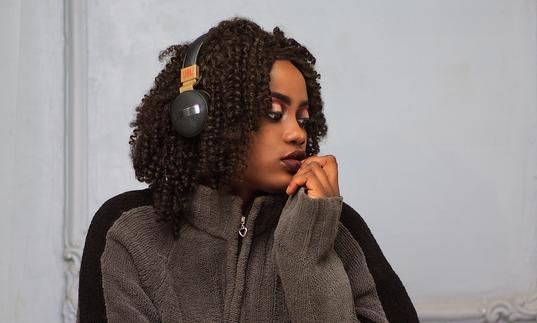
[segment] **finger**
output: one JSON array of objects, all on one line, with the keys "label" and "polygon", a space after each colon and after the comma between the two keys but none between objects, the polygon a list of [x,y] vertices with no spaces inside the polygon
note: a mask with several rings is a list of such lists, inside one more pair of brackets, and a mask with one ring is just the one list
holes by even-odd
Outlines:
[{"label": "finger", "polygon": [[312,165],[311,163],[307,165],[301,165],[301,167],[299,169],[293,176],[297,176],[305,174],[312,171]]},{"label": "finger", "polygon": [[315,175],[319,182],[323,187],[323,191],[327,193],[331,197],[335,191],[327,176],[326,171],[322,168],[320,164],[314,161],[310,163],[307,167],[309,167]]},{"label": "finger", "polygon": [[315,174],[311,171],[309,172],[298,176],[292,179],[290,187],[286,192],[290,195],[295,194],[302,185],[306,187],[308,196],[313,198],[322,197],[327,197],[328,195],[323,186],[320,182]]},{"label": "finger", "polygon": [[300,168],[300,170],[296,173],[288,186],[290,192],[293,192],[298,189],[296,182],[292,182],[295,177],[299,177],[309,173],[313,173],[318,179],[323,188],[323,191],[328,192],[328,194],[332,194],[334,191],[331,185],[328,180],[327,176],[325,172],[319,164],[315,162],[310,163],[310,164]]},{"label": "finger", "polygon": [[296,176],[301,175],[307,172],[311,171],[311,167],[308,165],[301,165],[297,172],[292,176]]},{"label": "finger", "polygon": [[299,187],[304,185],[306,181],[306,175],[311,172],[311,169],[307,168],[309,169],[303,169],[301,174],[295,174],[291,180],[286,190],[286,193],[290,195],[294,194],[298,189]]},{"label": "finger", "polygon": [[332,188],[339,195],[338,171],[338,167],[336,158],[332,155],[328,155],[324,156],[313,156],[306,159],[301,162],[306,166],[314,162],[316,162],[321,165],[321,166],[325,171]]},{"label": "finger", "polygon": [[306,175],[307,179],[305,183],[306,191],[307,195],[311,198],[320,198],[327,197],[328,195],[324,188],[317,177],[313,172],[311,172]]},{"label": "finger", "polygon": [[304,165],[308,165],[314,162],[315,162],[321,165],[321,167],[327,171],[327,175],[329,175],[329,179],[333,179],[335,175],[337,178],[337,162],[334,156],[330,155],[326,155],[328,156],[313,156],[306,159],[302,161],[303,166]]},{"label": "finger", "polygon": [[322,196],[322,186],[316,177],[311,171],[302,175],[297,176],[293,178],[291,183],[287,191],[288,195],[292,195],[296,193],[300,187],[304,186],[307,190],[308,195],[313,194],[313,196]]},{"label": "finger", "polygon": [[301,165],[301,166],[297,172],[294,176],[301,175],[311,171],[312,170],[311,163],[306,165]]}]

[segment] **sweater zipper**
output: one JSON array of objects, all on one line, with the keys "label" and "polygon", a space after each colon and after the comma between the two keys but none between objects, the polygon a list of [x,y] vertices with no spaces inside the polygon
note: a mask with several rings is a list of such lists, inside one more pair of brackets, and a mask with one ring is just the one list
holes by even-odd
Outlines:
[{"label": "sweater zipper", "polygon": [[241,237],[244,238],[246,235],[248,230],[245,225],[246,221],[246,217],[245,216],[241,216],[241,224],[240,228],[238,232]]},{"label": "sweater zipper", "polygon": [[223,321],[230,322],[238,322],[240,318],[240,311],[243,300],[241,295],[243,294],[245,281],[246,266],[248,255],[243,249],[243,242],[244,244],[248,241],[245,238],[248,231],[246,227],[246,216],[241,214],[240,223],[240,227],[238,230],[238,235],[236,261],[234,265],[235,268],[233,281],[233,285],[231,289],[230,301],[228,303],[227,316]]}]

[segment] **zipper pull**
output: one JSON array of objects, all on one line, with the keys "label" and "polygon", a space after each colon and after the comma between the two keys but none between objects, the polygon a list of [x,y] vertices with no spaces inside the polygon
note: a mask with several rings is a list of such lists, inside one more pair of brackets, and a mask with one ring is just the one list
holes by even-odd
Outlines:
[{"label": "zipper pull", "polygon": [[241,226],[239,230],[239,235],[243,238],[245,237],[248,230],[247,229],[245,226],[245,220],[246,220],[245,216],[242,216],[241,219]]}]

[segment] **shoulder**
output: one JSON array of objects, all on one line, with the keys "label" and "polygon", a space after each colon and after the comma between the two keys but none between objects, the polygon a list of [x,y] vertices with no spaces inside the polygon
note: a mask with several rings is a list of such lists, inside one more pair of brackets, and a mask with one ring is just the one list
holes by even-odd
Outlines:
[{"label": "shoulder", "polygon": [[113,239],[117,240],[123,244],[129,244],[135,241],[142,241],[153,238],[163,229],[167,227],[166,223],[158,221],[158,217],[152,205],[141,205],[143,206],[134,207],[122,212],[107,233],[107,239]]},{"label": "shoulder", "polygon": [[172,231],[168,223],[159,220],[154,208],[151,204],[143,203],[134,203],[123,209],[106,234],[104,250],[100,260],[103,277],[107,274],[113,275],[118,274],[122,275],[126,272],[135,271],[141,285],[148,291],[154,292],[156,286],[160,286],[166,276],[166,263],[174,242]]},{"label": "shoulder", "polygon": [[113,197],[106,201],[98,210],[94,216],[88,229],[84,251],[84,257],[81,261],[85,261],[85,258],[89,259],[89,257],[99,257],[104,248],[106,236],[109,230],[116,221],[124,212],[137,207],[145,205],[151,205],[151,192],[148,188],[143,190],[128,191]]},{"label": "shoulder", "polygon": [[117,195],[107,200],[99,209],[96,214],[102,214],[102,217],[113,216],[114,214],[121,213],[127,210],[141,206],[147,205],[151,205],[152,194],[150,189],[145,189],[141,190],[134,190],[125,192]]},{"label": "shoulder", "polygon": [[97,211],[92,220],[88,234],[92,231],[97,231],[105,234],[120,216],[125,212],[131,209],[146,205],[151,205],[151,192],[148,188],[143,190],[135,190],[122,193],[111,198],[104,203]]},{"label": "shoulder", "polygon": [[114,240],[122,245],[131,252],[135,252],[139,251],[145,253],[154,250],[162,250],[164,246],[174,239],[168,224],[158,220],[158,216],[155,211],[151,203],[150,196],[147,195],[148,192],[144,190],[127,192],[112,198],[103,205],[106,214],[109,210],[111,217],[116,219],[109,229],[106,235],[106,241]]},{"label": "shoulder", "polygon": [[154,240],[158,237],[166,236],[168,226],[162,222],[157,222],[157,217],[152,205],[152,193],[150,189],[128,191],[115,196],[105,202],[98,210],[93,218],[87,235],[86,242],[90,241],[91,248],[97,248],[98,255],[103,252],[110,239],[115,240],[125,247],[130,251],[138,245],[144,248],[150,247],[149,240]]},{"label": "shoulder", "polygon": [[98,317],[100,321],[105,321],[106,319],[102,285],[102,264],[101,259],[104,253],[105,248],[110,249],[110,245],[107,240],[107,235],[114,224],[125,214],[132,210],[142,207],[151,205],[152,199],[152,192],[148,189],[125,192],[115,196],[103,203],[94,216],[88,229],[81,261],[79,285],[79,293],[81,316]]},{"label": "shoulder", "polygon": [[[133,191],[135,192],[128,192],[113,198],[107,202],[101,207],[120,214],[115,213],[116,219],[106,234],[104,251],[101,261],[103,267],[109,265],[114,265],[116,261],[111,255],[126,252],[136,268],[139,272],[146,273],[153,272],[158,273],[162,272],[162,265],[165,263],[174,241],[172,231],[167,223],[159,220],[154,208],[146,199],[146,192]],[[119,204],[123,204],[122,208],[113,208]],[[148,274],[148,278],[153,276]]]}]

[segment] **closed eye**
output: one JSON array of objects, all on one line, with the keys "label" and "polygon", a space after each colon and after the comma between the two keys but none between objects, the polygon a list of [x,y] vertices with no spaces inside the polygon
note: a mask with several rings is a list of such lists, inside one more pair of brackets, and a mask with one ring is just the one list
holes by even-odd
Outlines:
[{"label": "closed eye", "polygon": [[[276,122],[282,119],[283,115],[283,113],[278,111],[270,111],[267,113],[267,117],[271,120],[275,122]],[[302,128],[308,127],[312,122],[311,118],[307,117],[303,117],[301,118],[297,118],[297,121]]]},{"label": "closed eye", "polygon": [[[283,115],[283,110],[282,103],[277,100],[272,99],[272,106],[273,110],[269,111],[266,115],[271,121],[276,122],[277,122],[282,119]],[[309,117],[307,105],[306,108],[302,108],[298,114],[302,114],[302,117],[297,117],[297,121],[299,124],[301,128],[303,128],[308,127],[311,123],[312,122]]]}]

